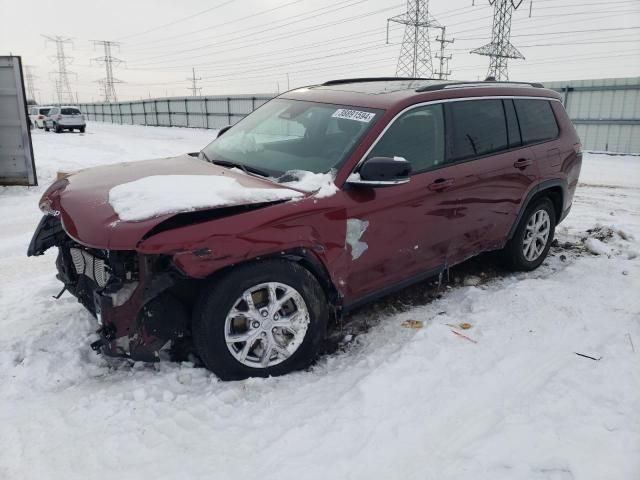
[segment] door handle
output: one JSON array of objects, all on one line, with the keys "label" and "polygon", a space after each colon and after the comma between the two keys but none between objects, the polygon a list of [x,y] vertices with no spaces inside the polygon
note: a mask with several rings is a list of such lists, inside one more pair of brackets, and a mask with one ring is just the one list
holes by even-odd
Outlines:
[{"label": "door handle", "polygon": [[450,178],[448,179],[442,178],[438,178],[440,179],[437,179],[428,186],[429,189],[435,191],[441,191],[451,186],[455,183],[455,180]]},{"label": "door handle", "polygon": [[533,163],[530,159],[525,158],[521,158],[516,161],[515,161],[513,165],[517,168],[520,169],[524,169],[529,166]]}]

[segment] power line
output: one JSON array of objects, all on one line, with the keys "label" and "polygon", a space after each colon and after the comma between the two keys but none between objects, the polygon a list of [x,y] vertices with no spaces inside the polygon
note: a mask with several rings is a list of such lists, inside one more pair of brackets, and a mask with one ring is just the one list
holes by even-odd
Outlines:
[{"label": "power line", "polygon": [[119,40],[122,40],[135,37],[136,36],[144,35],[148,33],[162,29],[166,29],[168,27],[195,17],[197,17],[209,12],[217,9],[227,5],[235,1],[236,0],[229,0],[221,4],[214,6],[174,21],[146,30],[142,32],[131,34],[120,38]]},{"label": "power line", "polygon": [[64,49],[64,44],[72,44],[72,40],[70,37],[41,35],[47,40],[56,43],[56,56],[51,58],[57,62],[58,70],[50,73],[57,75],[55,82],[55,90],[57,95],[57,99],[60,104],[69,103],[73,104],[76,100],[73,95],[69,79],[69,75],[75,75],[75,73],[68,70],[67,66],[72,62],[72,57],[66,56]]},{"label": "power line", "polygon": [[[233,44],[234,49],[240,48],[244,48],[258,44],[263,45],[275,41],[300,35],[356,20],[360,20],[367,17],[393,9],[397,8],[403,4],[396,4],[389,7],[366,13],[362,13],[336,21],[333,21],[311,27],[304,28],[285,33],[286,34],[260,40],[256,40],[256,35],[265,32],[300,22],[301,20],[290,22],[276,27],[272,27],[258,31],[245,34],[238,37],[228,38],[220,42],[215,42],[188,49],[171,52],[167,55],[173,55],[202,50],[213,46],[217,47],[222,45]],[[209,56],[216,51],[180,58],[179,60],[191,60],[191,59],[205,56]],[[244,38],[252,38],[248,45],[238,47],[236,42]],[[146,62],[141,65],[148,65],[164,63],[163,60],[158,62]],[[153,56],[145,59],[150,60],[155,58],[166,57],[167,54]],[[218,51],[224,52],[229,49],[223,48]],[[359,0],[359,3],[367,0]]]}]

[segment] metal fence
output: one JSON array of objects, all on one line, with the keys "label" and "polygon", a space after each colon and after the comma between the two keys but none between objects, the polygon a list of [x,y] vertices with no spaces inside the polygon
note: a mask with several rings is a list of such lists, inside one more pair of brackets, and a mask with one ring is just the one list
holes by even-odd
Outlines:
[{"label": "metal fence", "polygon": [[555,90],[563,95],[563,102],[581,139],[584,149],[591,150],[621,153],[640,153],[640,77],[550,82],[545,82],[545,86]]},{"label": "metal fence", "polygon": [[[640,77],[626,78],[545,82],[545,86],[561,93],[566,108],[580,136],[585,149],[624,153],[640,153]],[[235,123],[274,96],[269,94],[251,95],[190,97],[176,97],[106,104],[102,103],[84,103],[79,106],[90,120],[124,124],[210,128],[215,129]]]},{"label": "metal fence", "polygon": [[80,103],[79,107],[89,120],[121,124],[131,124],[155,126],[169,126],[217,129],[237,122],[274,96],[270,95],[235,95],[232,96],[174,97],[168,98],[152,99],[128,102],[106,103]]}]

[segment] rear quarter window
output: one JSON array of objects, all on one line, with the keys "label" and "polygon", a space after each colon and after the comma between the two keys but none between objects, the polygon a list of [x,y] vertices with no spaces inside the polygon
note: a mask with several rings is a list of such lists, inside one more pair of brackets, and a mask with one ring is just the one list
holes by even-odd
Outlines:
[{"label": "rear quarter window", "polygon": [[559,134],[559,130],[557,122],[549,100],[515,99],[514,103],[517,114],[523,141],[524,144],[529,144],[547,141],[557,138]]}]

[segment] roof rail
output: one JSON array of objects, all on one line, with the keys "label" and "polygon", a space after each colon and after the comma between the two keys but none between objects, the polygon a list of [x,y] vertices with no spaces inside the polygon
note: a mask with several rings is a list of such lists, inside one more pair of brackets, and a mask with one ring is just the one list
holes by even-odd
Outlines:
[{"label": "roof rail", "polygon": [[361,78],[354,78],[342,79],[330,80],[323,83],[320,85],[323,86],[338,85],[343,84],[364,82],[401,81],[428,80],[435,80],[437,79],[414,77],[363,77]]},{"label": "roof rail", "polygon": [[537,88],[545,88],[541,83],[524,82],[502,81],[486,80],[484,81],[478,81],[474,82],[468,81],[451,82],[425,86],[417,88],[415,92],[423,92],[432,91],[450,88],[488,87],[501,86],[521,86]]}]

